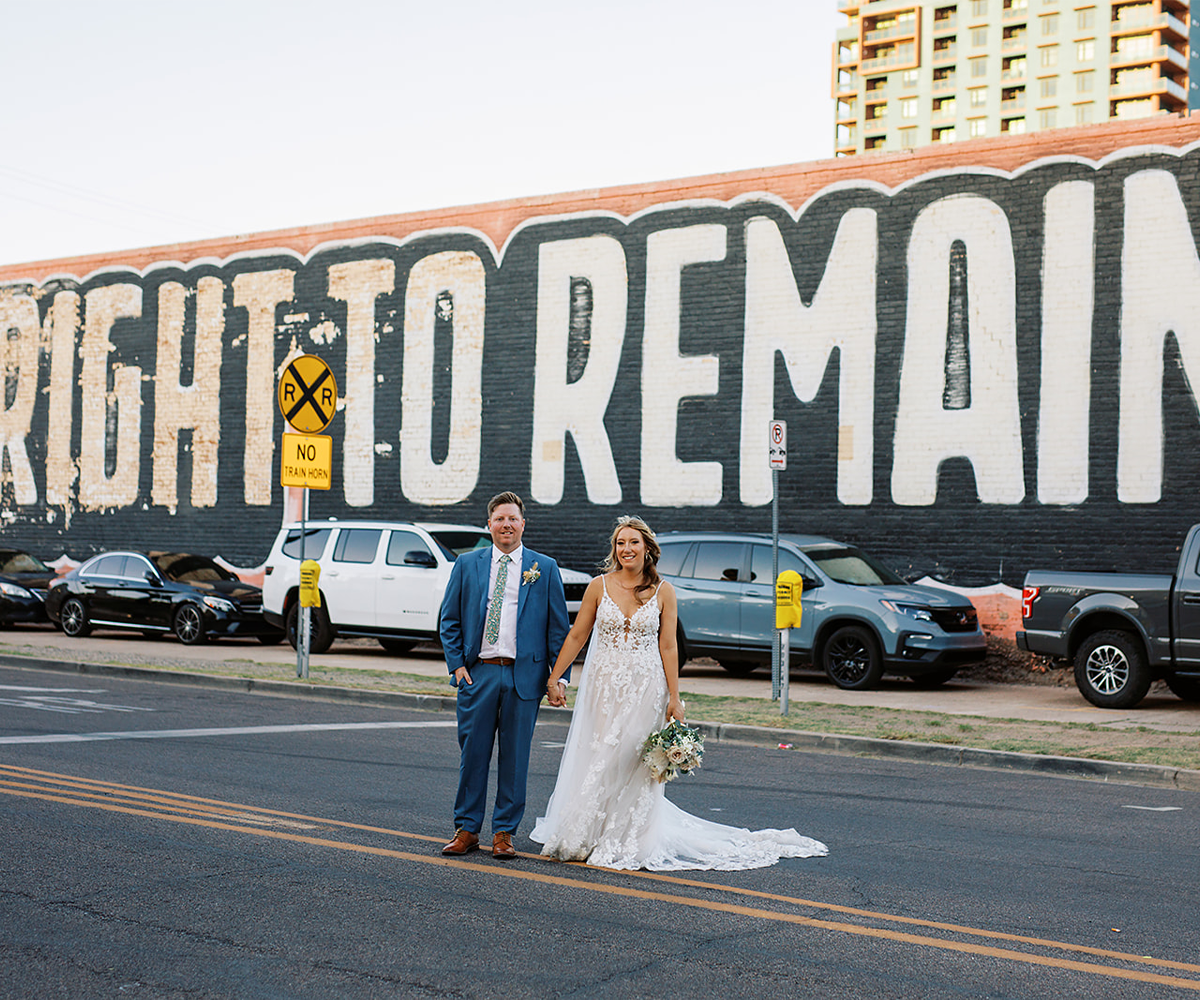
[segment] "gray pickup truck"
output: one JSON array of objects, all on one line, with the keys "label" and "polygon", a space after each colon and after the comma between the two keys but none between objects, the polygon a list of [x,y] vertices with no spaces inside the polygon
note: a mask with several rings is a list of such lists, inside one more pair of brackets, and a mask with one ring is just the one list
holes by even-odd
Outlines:
[{"label": "gray pickup truck", "polygon": [[1025,577],[1022,596],[1023,631],[1016,632],[1016,643],[1021,649],[1073,662],[1076,684],[1086,699],[1100,707],[1122,709],[1134,707],[1143,699],[1153,680],[1161,678],[1174,693],[1186,701],[1200,701],[1200,524],[1189,529],[1174,576],[1150,574],[1031,571]]}]

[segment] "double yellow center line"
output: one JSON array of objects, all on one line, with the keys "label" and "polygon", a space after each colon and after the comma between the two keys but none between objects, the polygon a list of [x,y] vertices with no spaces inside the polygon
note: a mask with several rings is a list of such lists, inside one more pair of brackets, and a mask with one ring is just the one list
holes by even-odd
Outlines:
[{"label": "double yellow center line", "polygon": [[[521,866],[482,863],[341,840],[326,835],[337,829],[406,840],[440,844],[444,838],[85,778],[0,764],[0,794],[82,807],[426,864],[468,870],[492,876],[717,912],[938,949],[1101,976],[1163,985],[1200,992],[1200,979],[1165,972],[1200,974],[1200,966],[1082,945],[884,913],[711,882],[649,872],[612,872],[582,864],[565,865],[529,855]],[[619,874],[622,882],[611,885],[590,873]],[[836,920],[807,915],[796,910],[837,915],[850,919]],[[673,891],[637,887],[641,884],[670,887]],[[566,869],[582,877],[549,873]],[[705,895],[693,895],[681,890],[701,890]],[[758,900],[775,908],[747,904]]]}]

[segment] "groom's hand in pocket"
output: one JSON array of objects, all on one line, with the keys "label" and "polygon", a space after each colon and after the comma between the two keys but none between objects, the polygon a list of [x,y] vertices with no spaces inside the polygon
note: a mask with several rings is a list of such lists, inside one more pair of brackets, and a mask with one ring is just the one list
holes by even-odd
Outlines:
[{"label": "groom's hand in pocket", "polygon": [[467,667],[460,667],[455,670],[454,676],[456,687],[461,687],[464,683],[470,687],[473,683]]}]

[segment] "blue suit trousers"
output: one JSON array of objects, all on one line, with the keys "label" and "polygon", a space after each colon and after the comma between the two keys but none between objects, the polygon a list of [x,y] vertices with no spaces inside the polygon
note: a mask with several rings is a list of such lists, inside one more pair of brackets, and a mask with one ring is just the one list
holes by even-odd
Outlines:
[{"label": "blue suit trousers", "polygon": [[541,700],[520,699],[514,685],[514,667],[476,662],[469,668],[473,684],[458,684],[457,707],[458,736],[461,753],[459,786],[455,802],[455,826],[476,834],[480,834],[485,814],[491,757],[498,733],[497,785],[491,832],[515,833],[524,815],[527,777],[532,739]]}]

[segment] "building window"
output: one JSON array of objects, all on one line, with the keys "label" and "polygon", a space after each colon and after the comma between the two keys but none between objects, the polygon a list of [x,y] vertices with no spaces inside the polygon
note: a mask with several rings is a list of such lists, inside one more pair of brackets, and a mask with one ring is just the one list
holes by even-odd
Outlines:
[{"label": "building window", "polygon": [[1080,41],[1076,43],[1076,59],[1080,62],[1086,62],[1094,59],[1095,53],[1095,41],[1090,39],[1088,40]]},{"label": "building window", "polygon": [[952,97],[948,98],[934,99],[932,107],[934,116],[939,118],[952,117],[956,116],[956,99]]},{"label": "building window", "polygon": [[1040,97],[1043,99],[1053,98],[1057,96],[1057,77],[1048,77],[1040,80]]},{"label": "building window", "polygon": [[1094,89],[1094,71],[1088,71],[1080,72],[1075,75],[1075,89],[1077,94],[1091,93]]},{"label": "building window", "polygon": [[1012,134],[1024,134],[1026,131],[1026,121],[1024,117],[1020,118],[1006,119],[1001,122],[1001,131]]},{"label": "building window", "polygon": [[1052,129],[1057,127],[1057,108],[1047,108],[1039,111],[1039,129]]},{"label": "building window", "polygon": [[1026,10],[1028,6],[1028,0],[1005,0],[1004,5],[1004,10]]},{"label": "building window", "polygon": [[971,31],[971,37],[972,45],[976,47],[983,47],[987,45],[987,26],[973,28]]},{"label": "building window", "polygon": [[1085,104],[1076,105],[1074,109],[1075,124],[1087,124],[1093,122],[1093,116],[1094,104],[1089,103]]},{"label": "building window", "polygon": [[988,4],[987,0],[971,0],[971,16],[974,18],[986,16],[988,9]]},{"label": "building window", "polygon": [[1119,119],[1128,119],[1148,117],[1155,114],[1154,100],[1150,98],[1120,101],[1114,103],[1113,116]]},{"label": "building window", "polygon": [[956,140],[956,130],[954,126],[933,129],[933,142],[952,143]]},{"label": "building window", "polygon": [[968,124],[969,130],[969,135],[971,138],[984,137],[988,133],[986,128],[987,122],[985,118],[971,120]]},{"label": "building window", "polygon": [[1154,48],[1152,35],[1135,35],[1122,37],[1117,40],[1115,52],[1119,60],[1125,60],[1147,58],[1151,56]]},{"label": "building window", "polygon": [[970,60],[970,76],[973,78],[979,78],[986,77],[987,73],[987,61],[986,57],[978,57]]},{"label": "building window", "polygon": [[987,104],[987,88],[981,87],[968,90],[970,106],[974,108],[983,107]]},{"label": "building window", "polygon": [[1040,65],[1044,68],[1052,68],[1057,66],[1058,62],[1058,46],[1047,46],[1039,49]]},{"label": "building window", "polygon": [[1041,16],[1041,34],[1044,36],[1049,36],[1057,34],[1058,30],[1058,23],[1059,15],[1056,13],[1052,14]]},{"label": "building window", "polygon": [[884,146],[886,137],[882,135],[877,136],[871,136],[864,139],[864,149],[869,150],[880,149]]},{"label": "building window", "polygon": [[900,144],[902,148],[914,148],[917,144],[917,129],[913,128],[908,128],[900,131]]},{"label": "building window", "polygon": [[901,99],[899,102],[900,115],[901,119],[913,119],[917,118],[919,113],[918,104],[918,99],[915,97]]},{"label": "building window", "polygon": [[917,86],[919,81],[919,74],[917,69],[909,69],[902,72],[901,81],[901,85],[906,88],[913,88]]},{"label": "building window", "polygon": [[1088,8],[1077,11],[1077,30],[1086,30],[1094,28],[1095,24],[1095,8]]}]

